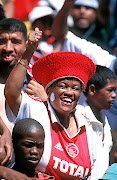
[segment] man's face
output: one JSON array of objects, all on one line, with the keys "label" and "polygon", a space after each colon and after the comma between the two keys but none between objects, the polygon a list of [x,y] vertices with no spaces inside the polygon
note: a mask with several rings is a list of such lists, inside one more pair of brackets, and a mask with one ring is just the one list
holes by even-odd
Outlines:
[{"label": "man's face", "polygon": [[24,170],[23,171],[27,170],[30,171],[30,170],[34,171],[36,167],[42,156],[44,148],[44,133],[43,135],[42,131],[35,129],[37,128],[32,128],[32,130],[26,134],[26,136],[24,138],[20,139],[16,146],[15,151],[16,163],[18,167],[21,167],[19,168]]},{"label": "man's face", "polygon": [[14,66],[14,65],[18,59],[20,57],[21,57],[26,48],[26,42],[24,38],[22,33],[21,32],[17,32],[5,31],[7,32],[0,31],[0,63],[4,63],[9,65],[7,66]]},{"label": "man's face", "polygon": [[97,90],[94,92],[94,96],[93,100],[94,98],[93,102],[93,106],[95,106],[97,110],[98,109],[100,110],[102,109],[109,110],[113,104],[115,100],[116,95],[115,90],[116,92],[116,80],[112,79],[113,80],[109,80],[105,86],[99,90]]},{"label": "man's face", "polygon": [[96,18],[96,10],[90,7],[84,6],[75,5],[72,10],[72,12],[71,12],[73,17],[75,26],[80,29],[84,29],[82,30],[89,28],[95,20]]}]

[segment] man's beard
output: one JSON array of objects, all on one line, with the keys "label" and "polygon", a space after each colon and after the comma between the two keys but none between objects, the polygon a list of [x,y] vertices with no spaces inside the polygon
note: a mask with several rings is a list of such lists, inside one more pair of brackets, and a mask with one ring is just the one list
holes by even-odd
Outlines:
[{"label": "man's beard", "polygon": [[1,77],[5,76],[10,73],[11,69],[12,70],[15,65],[15,63],[10,62],[0,61],[0,75]]}]

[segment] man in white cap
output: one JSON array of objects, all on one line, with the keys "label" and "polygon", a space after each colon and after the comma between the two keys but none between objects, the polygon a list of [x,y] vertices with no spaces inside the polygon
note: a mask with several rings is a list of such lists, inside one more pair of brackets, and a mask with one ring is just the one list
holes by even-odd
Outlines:
[{"label": "man in white cap", "polygon": [[[107,26],[109,10],[109,3],[104,1],[99,4],[98,0],[72,0],[68,1],[66,0],[62,8],[59,12],[61,12],[59,18],[61,22],[61,25],[58,31],[57,22],[56,25],[56,30],[54,27],[53,35],[58,34],[59,37],[62,37],[65,32],[66,24],[65,19],[68,18],[68,15],[71,14],[73,18],[73,21],[74,25],[68,29],[71,31],[76,35],[84,39],[86,39],[90,41],[99,45],[110,52],[112,52],[112,51],[108,44],[110,37],[111,39],[110,27],[109,25],[107,29]],[[104,17],[105,16],[107,17],[106,21]],[[104,15],[102,15],[102,9]],[[105,11],[104,9],[105,7]],[[106,15],[105,13],[106,11]],[[61,31],[60,29],[61,27]],[[109,28],[109,32],[108,30]]]},{"label": "man in white cap", "polygon": [[96,11],[99,6],[99,4],[98,0],[76,0],[74,3],[74,5],[72,9],[71,13],[73,17],[75,29],[76,27],[79,35],[79,31],[83,33],[84,34],[86,33],[89,28],[93,25],[96,19]]}]

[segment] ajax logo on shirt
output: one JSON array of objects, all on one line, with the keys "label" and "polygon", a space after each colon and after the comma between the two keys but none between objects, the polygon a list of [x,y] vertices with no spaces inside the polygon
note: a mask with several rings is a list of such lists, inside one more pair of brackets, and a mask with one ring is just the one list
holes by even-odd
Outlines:
[{"label": "ajax logo on shirt", "polygon": [[78,147],[74,144],[73,143],[69,143],[68,145],[67,143],[66,149],[68,154],[73,158],[75,158],[79,153]]}]

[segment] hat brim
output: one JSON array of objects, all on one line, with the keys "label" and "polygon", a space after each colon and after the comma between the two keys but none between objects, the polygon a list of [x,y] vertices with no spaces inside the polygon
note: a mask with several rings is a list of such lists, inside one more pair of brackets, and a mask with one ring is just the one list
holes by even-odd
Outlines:
[{"label": "hat brim", "polygon": [[29,16],[29,20],[32,24],[33,23],[37,20],[41,18],[46,16],[50,16],[55,17],[56,13],[57,12],[53,10],[49,7],[38,7],[34,8],[30,13]]},{"label": "hat brim", "polygon": [[55,79],[50,82],[45,86],[45,90],[47,90],[48,86],[49,87],[55,82],[59,80],[61,80],[65,78],[75,78],[75,79],[80,81],[82,85],[81,89],[83,92],[84,88],[84,84],[83,81],[79,78],[75,76],[62,76],[64,77],[60,77]]},{"label": "hat brim", "polygon": [[74,4],[77,5],[86,6],[96,9],[100,6],[99,5],[98,1],[82,0],[76,0]]}]

